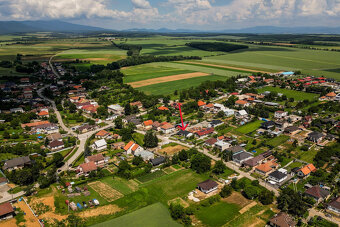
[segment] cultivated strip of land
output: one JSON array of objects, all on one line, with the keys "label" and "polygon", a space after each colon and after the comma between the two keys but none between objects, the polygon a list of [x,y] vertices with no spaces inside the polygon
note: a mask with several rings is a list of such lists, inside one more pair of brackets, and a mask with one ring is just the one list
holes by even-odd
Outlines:
[{"label": "cultivated strip of land", "polygon": [[181,63],[185,63],[199,65],[206,66],[210,66],[218,68],[222,68],[236,70],[250,72],[257,72],[270,74],[272,72],[258,70],[245,68],[229,66],[219,65],[206,63],[198,62],[192,62],[184,61],[182,62],[178,62]]},{"label": "cultivated strip of land", "polygon": [[135,88],[151,85],[161,83],[172,81],[174,81],[186,79],[198,77],[208,76],[211,74],[199,72],[194,72],[196,73],[189,73],[163,77],[150,79],[146,80],[128,83],[130,85]]}]

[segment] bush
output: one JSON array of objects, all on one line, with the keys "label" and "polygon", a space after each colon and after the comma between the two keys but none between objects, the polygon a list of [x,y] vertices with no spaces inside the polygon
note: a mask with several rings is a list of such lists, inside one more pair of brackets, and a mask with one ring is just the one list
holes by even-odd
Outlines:
[{"label": "bush", "polygon": [[233,188],[231,186],[227,185],[225,185],[222,189],[220,193],[220,196],[223,198],[230,196],[233,190]]}]

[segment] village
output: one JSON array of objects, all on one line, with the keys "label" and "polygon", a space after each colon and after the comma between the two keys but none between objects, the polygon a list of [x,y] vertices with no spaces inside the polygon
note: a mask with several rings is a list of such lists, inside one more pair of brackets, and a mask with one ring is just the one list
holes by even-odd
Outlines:
[{"label": "village", "polygon": [[[43,62],[36,76],[0,84],[2,102],[6,107],[1,113],[0,125],[3,146],[1,153],[9,155],[3,158],[0,182],[0,216],[8,223],[24,209],[34,216],[25,222],[32,222],[32,226],[55,224],[64,220],[72,214],[84,219],[101,215],[117,215],[134,205],[122,199],[129,198],[130,194],[139,193],[154,202],[153,197],[139,188],[148,188],[150,193],[158,187],[153,188],[153,182],[158,180],[164,184],[173,184],[182,187],[176,195],[166,192],[164,198],[170,207],[170,213],[174,201],[182,207],[194,207],[207,201],[216,204],[215,197],[241,196],[245,201],[246,212],[261,203],[271,211],[268,224],[272,226],[297,226],[299,221],[306,223],[317,218],[340,224],[339,170],[339,120],[340,84],[333,79],[300,75],[289,72],[233,78],[236,88],[232,91],[206,89],[199,99],[180,99],[173,100],[166,97],[158,97],[153,105],[146,105],[145,101],[132,98],[119,102],[110,102],[110,95],[121,95],[108,85],[101,84],[95,89],[89,89],[94,82],[88,79],[81,79],[77,82],[64,79],[65,75],[78,76],[60,63]],[[284,196],[290,193],[301,195],[299,211],[288,209],[281,204],[288,203]],[[188,214],[181,217],[184,224],[186,215],[191,217],[192,224],[199,225],[201,221]],[[6,152],[8,144],[13,146],[14,157]],[[50,207],[43,210],[38,204],[44,204]],[[37,175],[27,179],[23,176],[29,174]],[[46,196],[40,196],[41,191],[47,191]]]}]

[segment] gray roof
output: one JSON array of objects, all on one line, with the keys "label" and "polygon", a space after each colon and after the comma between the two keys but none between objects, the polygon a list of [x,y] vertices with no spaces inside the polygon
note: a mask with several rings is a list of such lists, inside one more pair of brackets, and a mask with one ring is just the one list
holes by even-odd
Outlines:
[{"label": "gray roof", "polygon": [[285,178],[287,175],[277,170],[273,172],[268,175],[274,178],[279,179],[279,180]]},{"label": "gray roof", "polygon": [[324,135],[324,134],[320,132],[315,131],[308,134],[308,136],[309,138],[318,139],[323,137]]},{"label": "gray roof", "polygon": [[251,157],[253,157],[253,155],[247,152],[241,152],[239,153],[238,153],[234,155],[233,156],[233,160],[243,160],[247,159]]},{"label": "gray roof", "polygon": [[13,168],[14,167],[30,163],[31,161],[29,157],[27,156],[23,156],[25,157],[20,157],[16,158],[6,161],[3,167],[3,169]]},{"label": "gray roof", "polygon": [[240,146],[235,146],[231,147],[225,150],[230,151],[233,153],[237,153],[241,151],[244,151],[244,148]]}]

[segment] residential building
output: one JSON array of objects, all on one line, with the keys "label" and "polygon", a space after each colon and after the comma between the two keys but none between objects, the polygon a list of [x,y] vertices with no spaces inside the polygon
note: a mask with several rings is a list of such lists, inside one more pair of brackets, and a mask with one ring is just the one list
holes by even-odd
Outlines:
[{"label": "residential building", "polygon": [[174,132],[175,128],[175,126],[169,123],[167,123],[165,124],[160,127],[162,132],[166,134],[168,134]]},{"label": "residential building", "polygon": [[330,193],[330,191],[324,189],[319,186],[314,186],[307,189],[304,194],[316,200],[318,203],[325,200],[329,197]]},{"label": "residential building", "polygon": [[278,119],[284,118],[288,116],[288,112],[280,110],[279,110],[274,113],[274,117]]},{"label": "residential building", "polygon": [[127,154],[131,154],[132,152],[132,148],[135,143],[132,141],[129,142],[129,144],[128,142],[124,148],[124,150],[125,150]]},{"label": "residential building", "polygon": [[307,137],[307,139],[315,143],[320,143],[325,136],[324,134],[320,132],[315,131],[310,133],[309,133]]},{"label": "residential building", "polygon": [[123,119],[123,122],[126,123],[132,123],[137,126],[141,125],[142,121],[141,123],[141,120],[134,115],[130,115],[130,116],[125,117],[125,119]]},{"label": "residential building", "polygon": [[269,174],[268,177],[269,182],[271,181],[275,183],[275,184],[278,183],[280,184],[281,183],[285,180],[286,180],[288,175],[287,174],[282,172],[278,170],[275,170],[275,171]]},{"label": "residential building", "polygon": [[295,227],[297,223],[295,222],[291,216],[286,213],[282,212],[280,212],[270,219],[269,222],[270,226],[275,227]]},{"label": "residential building", "polygon": [[203,129],[199,131],[195,132],[195,135],[198,137],[203,137],[213,133],[214,132],[214,128],[206,128],[208,129]]},{"label": "residential building", "polygon": [[85,157],[85,163],[94,162],[97,167],[104,167],[104,166],[106,162],[106,161],[105,157],[101,154],[98,154],[94,155]]},{"label": "residential building", "polygon": [[242,151],[243,152],[239,152],[235,154],[234,153],[232,157],[234,162],[239,163],[237,164],[242,165],[243,162],[248,160],[254,157],[253,156],[252,154],[248,152]]},{"label": "residential building", "polygon": [[62,141],[62,137],[60,133],[58,131],[57,133],[53,133],[48,135],[47,138],[49,141],[54,141],[55,140]]},{"label": "residential building", "polygon": [[15,212],[13,207],[10,202],[6,202],[2,204],[0,204],[0,220],[4,220],[12,218],[15,216]]},{"label": "residential building", "polygon": [[327,204],[327,210],[331,212],[337,214],[335,215],[340,215],[340,196],[335,198],[332,201]]},{"label": "residential building", "polygon": [[243,147],[239,146],[235,146],[231,147],[225,150],[232,152],[234,154],[240,153],[241,152],[245,152],[245,149]]},{"label": "residential building", "polygon": [[235,111],[231,109],[225,109],[224,112],[226,117],[229,117],[235,114]]},{"label": "residential building", "polygon": [[94,149],[98,150],[98,151],[102,150],[107,149],[107,144],[105,140],[106,139],[100,139],[102,140],[95,141],[94,145]]},{"label": "residential building", "polygon": [[267,175],[272,172],[272,171],[278,167],[278,165],[275,161],[271,160],[272,161],[269,161],[265,163],[258,165],[255,169],[255,171],[261,174],[266,176]]},{"label": "residential building", "polygon": [[148,121],[144,121],[143,124],[145,130],[149,130],[152,129],[153,125],[154,122],[151,120],[146,120]]},{"label": "residential building", "polygon": [[105,130],[101,130],[95,134],[95,138],[100,139],[104,139],[110,136],[110,133]]},{"label": "residential building", "polygon": [[215,146],[214,145],[217,141],[217,139],[215,138],[211,138],[207,140],[206,140],[204,144],[207,146],[211,147]]},{"label": "residential building", "polygon": [[297,171],[297,175],[300,177],[305,177],[310,175],[311,173],[316,171],[317,170],[313,164],[308,164]]},{"label": "residential building", "polygon": [[207,194],[214,191],[218,189],[218,184],[214,181],[210,179],[207,180],[202,182],[197,185],[197,188],[204,193]]},{"label": "residential building", "polygon": [[213,128],[223,124],[224,123],[220,120],[211,120],[213,121],[209,122],[209,127],[212,127]]},{"label": "residential building", "polygon": [[301,131],[301,129],[299,127],[295,126],[289,126],[285,128],[284,131],[286,133],[290,135],[294,135]]},{"label": "residential building", "polygon": [[272,128],[275,127],[275,122],[273,121],[266,121],[262,123],[261,124],[261,128],[266,129],[267,130]]},{"label": "residential building", "polygon": [[164,158],[166,157],[160,156],[159,157],[152,159],[150,159],[150,163],[154,166],[156,166],[164,163],[166,159]]},{"label": "residential building", "polygon": [[135,151],[134,152],[134,156],[138,156],[142,157],[142,158],[144,161],[148,161],[152,159],[154,159],[154,154],[151,152],[143,149],[139,149]]},{"label": "residential building", "polygon": [[61,141],[59,140],[55,140],[53,141],[48,144],[48,148],[52,151],[55,151],[60,150],[64,148],[64,143],[61,139]]},{"label": "residential building", "polygon": [[115,105],[109,105],[108,107],[108,111],[109,113],[113,113],[118,115],[122,115],[124,112],[124,108],[118,104],[113,104]]},{"label": "residential building", "polygon": [[20,157],[9,160],[6,161],[3,166],[3,170],[12,171],[10,170],[20,169],[24,167],[24,166],[31,165],[32,163],[32,162],[28,156],[22,156],[24,157]]},{"label": "residential building", "polygon": [[237,100],[235,103],[235,105],[241,107],[241,108],[246,107],[247,107],[251,104],[249,103],[245,100]]},{"label": "residential building", "polygon": [[215,143],[215,147],[219,149],[221,151],[223,151],[229,148],[231,145],[230,143],[222,141],[223,140],[220,140]]},{"label": "residential building", "polygon": [[194,135],[190,132],[185,130],[180,130],[177,134],[177,135],[186,137],[187,138],[191,137],[192,136]]},{"label": "residential building", "polygon": [[242,118],[240,119],[248,117],[248,113],[244,110],[239,110],[241,111],[237,111],[235,114],[236,119],[237,118]]},{"label": "residential building", "polygon": [[78,166],[77,171],[79,175],[83,175],[88,176],[90,172],[98,170],[97,169],[97,164],[96,166],[95,162],[87,162],[89,163],[84,163]]}]

